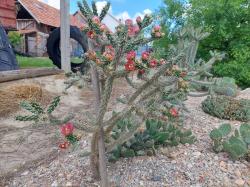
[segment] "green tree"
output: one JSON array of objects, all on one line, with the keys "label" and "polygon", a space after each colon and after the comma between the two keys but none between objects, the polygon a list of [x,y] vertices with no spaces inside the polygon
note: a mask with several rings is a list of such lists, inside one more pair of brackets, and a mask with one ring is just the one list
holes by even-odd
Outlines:
[{"label": "green tree", "polygon": [[[172,36],[175,31],[184,26],[191,25],[195,27],[202,27],[205,32],[211,33],[210,36],[205,39],[200,43],[197,57],[207,60],[209,57],[206,51],[215,50],[226,53],[226,57],[223,62],[215,65],[214,73],[219,76],[229,76],[235,78],[238,84],[243,87],[250,87],[250,72],[249,68],[250,58],[250,0],[170,0],[164,0],[164,6],[161,7],[158,14],[162,18],[162,23],[171,33],[168,35]],[[169,46],[169,43],[159,42],[153,45],[157,48]],[[175,44],[175,40],[171,36],[171,42]]]},{"label": "green tree", "polygon": [[11,31],[8,33],[8,37],[12,46],[16,47],[17,46],[21,43],[22,38],[20,34],[21,33],[19,33],[16,31]]},{"label": "green tree", "polygon": [[177,39],[175,33],[184,25],[185,21],[185,17],[183,16],[185,13],[186,2],[182,0],[164,0],[164,6],[159,8],[159,9],[155,15],[155,19],[159,21],[161,26],[166,34],[163,38],[154,42],[153,46],[157,57],[161,57],[165,58],[167,55],[170,43],[171,44],[176,43]]}]

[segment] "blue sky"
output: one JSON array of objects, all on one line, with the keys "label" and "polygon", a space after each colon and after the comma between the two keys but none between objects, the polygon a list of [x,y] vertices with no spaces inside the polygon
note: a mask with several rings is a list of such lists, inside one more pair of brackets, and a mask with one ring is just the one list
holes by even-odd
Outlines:
[{"label": "blue sky", "polygon": [[[162,4],[162,0],[110,0],[112,7],[111,13],[115,16],[119,18],[126,19],[129,17],[130,18],[135,19],[136,16],[145,14],[146,13],[150,13],[151,10],[152,12],[156,9]],[[58,8],[59,6],[60,0],[41,0],[53,6]],[[72,13],[74,13],[77,9],[77,1],[79,0],[70,0],[71,12]],[[101,0],[97,2],[99,6],[103,6],[104,2],[104,1]],[[91,1],[92,0],[88,0],[89,4]]]}]

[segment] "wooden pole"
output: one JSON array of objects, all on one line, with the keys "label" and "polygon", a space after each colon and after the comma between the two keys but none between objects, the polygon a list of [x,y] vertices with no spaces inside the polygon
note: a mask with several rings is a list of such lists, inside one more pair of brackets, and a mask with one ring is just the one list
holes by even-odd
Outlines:
[{"label": "wooden pole", "polygon": [[34,69],[24,69],[8,71],[4,71],[0,72],[0,83],[5,82],[22,79],[38,77],[43,76],[47,76],[62,73],[63,71],[59,69],[55,68],[36,68]]},{"label": "wooden pole", "polygon": [[66,72],[70,72],[71,71],[70,58],[70,21],[69,4],[69,0],[60,0],[60,20],[61,26],[60,30],[61,40],[61,65],[62,69]]}]

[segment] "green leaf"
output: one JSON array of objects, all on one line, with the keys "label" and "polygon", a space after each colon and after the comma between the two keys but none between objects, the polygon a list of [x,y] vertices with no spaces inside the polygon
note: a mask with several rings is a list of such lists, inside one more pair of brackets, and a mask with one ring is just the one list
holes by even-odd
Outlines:
[{"label": "green leaf", "polygon": [[228,135],[231,131],[231,125],[229,124],[222,124],[218,129],[223,137]]},{"label": "green leaf", "polygon": [[244,143],[246,142],[243,142],[240,138],[233,136],[231,138],[230,136],[229,143],[231,144],[238,145],[243,147],[247,147],[248,146]]},{"label": "green leaf", "polygon": [[40,114],[44,113],[44,111],[42,107],[39,103],[33,102],[31,102],[31,106],[35,109],[38,114]]},{"label": "green leaf", "polygon": [[223,138],[221,137],[223,137],[221,132],[217,129],[215,129],[211,131],[210,134],[210,138],[214,140],[219,140]]},{"label": "green leaf", "polygon": [[246,147],[239,144],[232,144],[225,142],[223,145],[224,149],[229,153],[232,158],[232,159],[236,160],[242,157],[247,153],[248,149]]},{"label": "green leaf", "polygon": [[26,101],[22,101],[20,104],[20,106],[28,111],[29,111],[34,114],[37,114],[37,110],[32,106],[32,104]]},{"label": "green leaf", "polygon": [[154,137],[155,142],[157,142],[161,144],[163,144],[166,140],[170,138],[170,137],[169,133],[165,132],[161,132],[157,133]]},{"label": "green leaf", "polygon": [[137,151],[136,154],[138,156],[145,156],[146,154],[147,153],[143,150],[139,150],[141,151]]},{"label": "green leaf", "polygon": [[57,96],[57,98],[56,96],[50,104],[47,110],[48,113],[51,114],[59,104],[60,102],[60,96]]},{"label": "green leaf", "polygon": [[16,120],[21,121],[35,121],[40,117],[37,115],[32,115],[30,116],[16,116]]},{"label": "green leaf", "polygon": [[130,157],[134,157],[135,155],[135,153],[133,149],[122,149],[121,154],[122,156],[126,158]]}]

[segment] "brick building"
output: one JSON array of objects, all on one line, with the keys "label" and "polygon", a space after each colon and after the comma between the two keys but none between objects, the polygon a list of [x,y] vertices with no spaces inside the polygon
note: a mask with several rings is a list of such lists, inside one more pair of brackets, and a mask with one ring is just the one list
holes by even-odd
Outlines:
[{"label": "brick building", "polygon": [[16,28],[16,13],[15,0],[0,0],[0,23],[7,31],[10,30],[15,30]]}]

